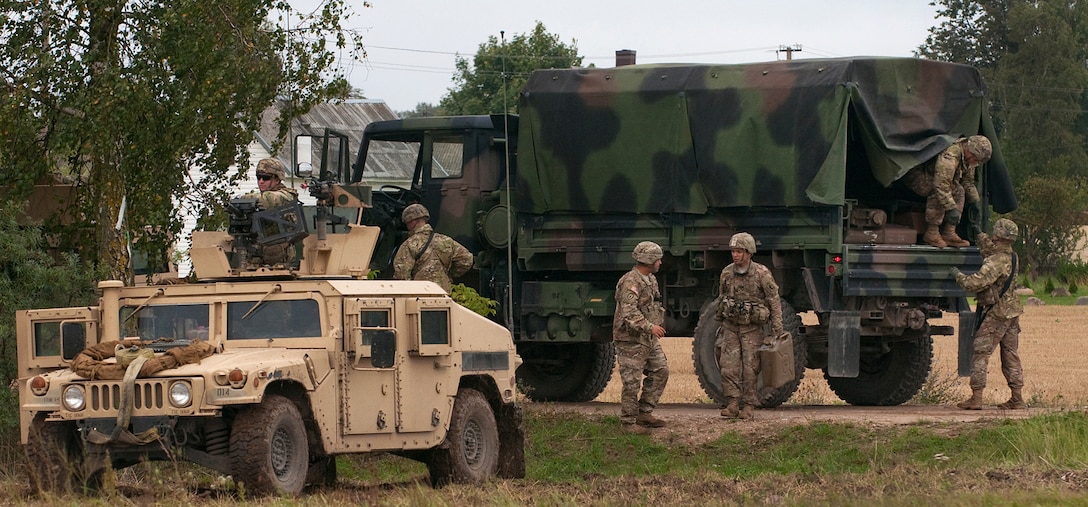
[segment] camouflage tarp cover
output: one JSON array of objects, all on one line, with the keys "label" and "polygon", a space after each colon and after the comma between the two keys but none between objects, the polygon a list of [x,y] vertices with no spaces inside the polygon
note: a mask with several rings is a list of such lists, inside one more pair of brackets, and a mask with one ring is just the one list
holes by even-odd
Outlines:
[{"label": "camouflage tarp cover", "polygon": [[[865,58],[806,60],[730,65],[642,65],[602,69],[541,70],[533,73],[520,98],[519,191],[517,206],[523,211],[538,213],[559,210],[611,212],[704,213],[711,207],[842,205],[848,152],[863,153],[877,181],[887,187],[912,167],[933,157],[958,137],[980,133],[996,139],[986,108],[985,85],[977,70],[969,66],[909,58]],[[1016,208],[997,143],[986,173],[993,206],[1000,213]]]}]

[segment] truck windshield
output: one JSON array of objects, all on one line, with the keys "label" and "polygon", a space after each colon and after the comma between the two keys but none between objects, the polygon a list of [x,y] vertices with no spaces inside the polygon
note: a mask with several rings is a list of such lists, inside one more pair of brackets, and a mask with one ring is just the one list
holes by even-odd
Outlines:
[{"label": "truck windshield", "polygon": [[177,305],[122,306],[120,310],[121,334],[120,339],[137,337],[141,340],[154,342],[153,348],[168,348],[187,345],[194,339],[208,340],[209,308],[207,304],[186,304]]},{"label": "truck windshield", "polygon": [[260,302],[256,301],[229,302],[227,309],[227,339],[257,339],[299,337],[321,337],[321,318],[319,305],[315,299],[305,299],[303,300],[269,300]]}]

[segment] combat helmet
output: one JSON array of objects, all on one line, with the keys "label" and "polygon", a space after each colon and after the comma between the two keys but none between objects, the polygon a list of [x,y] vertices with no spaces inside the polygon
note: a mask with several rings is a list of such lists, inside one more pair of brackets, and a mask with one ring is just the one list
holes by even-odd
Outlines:
[{"label": "combat helmet", "polygon": [[268,174],[276,177],[282,181],[286,179],[286,169],[283,163],[279,159],[273,158],[266,158],[259,161],[256,167],[256,174]]},{"label": "combat helmet", "polygon": [[757,250],[756,246],[756,242],[754,238],[750,233],[742,232],[733,235],[729,242],[730,249],[742,249],[751,254],[755,254]]},{"label": "combat helmet", "polygon": [[652,265],[659,260],[663,258],[663,249],[657,244],[650,241],[643,241],[636,245],[632,253],[632,257],[640,264]]},{"label": "combat helmet", "polygon": [[403,210],[401,218],[403,223],[407,224],[413,220],[421,218],[429,219],[429,212],[426,207],[421,204],[416,203],[408,206]]},{"label": "combat helmet", "polygon": [[1016,240],[1018,236],[1018,226],[1011,219],[1003,218],[996,221],[993,231],[993,238],[1005,240],[1012,242]]},{"label": "combat helmet", "polygon": [[980,135],[974,135],[967,138],[966,149],[971,152],[980,164],[987,162],[991,158],[992,152],[992,145],[987,137]]}]

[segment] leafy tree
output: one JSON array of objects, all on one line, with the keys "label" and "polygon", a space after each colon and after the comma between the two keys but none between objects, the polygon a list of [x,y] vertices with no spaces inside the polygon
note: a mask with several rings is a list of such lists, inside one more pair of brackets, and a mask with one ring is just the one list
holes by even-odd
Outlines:
[{"label": "leafy tree", "polygon": [[421,102],[416,105],[414,110],[396,112],[400,118],[410,118],[421,117],[438,116],[443,114],[440,108],[434,104]]},{"label": "leafy tree", "polygon": [[456,61],[457,72],[453,80],[455,84],[441,100],[439,106],[444,114],[456,115],[516,112],[518,95],[532,71],[537,69],[564,68],[581,65],[583,58],[577,55],[576,40],[572,39],[569,45],[561,42],[559,36],[547,32],[544,24],[538,21],[531,34],[520,34],[513,36],[509,42],[504,42],[492,35],[487,42],[481,45],[471,63],[467,59],[458,57]]},{"label": "leafy tree", "polygon": [[[340,26],[350,15],[345,0],[325,0],[311,13],[292,12],[287,0],[60,0],[45,2],[0,0],[0,84],[4,89],[0,97],[0,168],[14,195],[26,195],[31,185],[59,173],[77,182],[80,197],[66,215],[88,226],[61,230],[63,243],[102,264],[110,277],[129,280],[128,247],[132,228],[139,231],[137,247],[149,252],[162,252],[182,226],[178,203],[188,202],[203,215],[227,198],[226,185],[244,177],[245,171],[229,173],[231,164],[248,169],[247,147],[258,127],[261,113],[279,97],[287,102],[278,123],[285,127],[291,117],[319,102],[348,95],[349,86],[336,65],[336,52],[351,45],[360,50],[360,38]],[[277,15],[283,27],[290,16],[289,30],[270,23]],[[201,169],[201,177],[189,178],[193,168]]]}]

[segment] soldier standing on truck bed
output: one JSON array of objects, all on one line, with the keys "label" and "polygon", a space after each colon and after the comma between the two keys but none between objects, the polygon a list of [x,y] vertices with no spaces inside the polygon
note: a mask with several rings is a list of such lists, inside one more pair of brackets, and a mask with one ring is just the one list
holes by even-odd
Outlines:
[{"label": "soldier standing on truck bed", "polygon": [[1018,352],[1019,317],[1023,312],[1023,306],[1011,286],[1017,271],[1017,258],[1011,247],[1018,235],[1018,227],[1013,221],[1003,218],[995,222],[992,241],[983,233],[979,235],[979,243],[986,256],[979,271],[971,275],[965,275],[954,267],[949,271],[959,285],[967,291],[976,293],[976,321],[978,326],[974,340],[970,379],[971,398],[956,405],[961,409],[980,410],[987,377],[988,361],[996,346],[1000,345],[1000,359],[1003,373],[1011,391],[1011,398],[998,406],[1004,409],[1025,409],[1022,396],[1023,378],[1022,366]]},{"label": "soldier standing on truck bed", "polygon": [[782,311],[778,287],[769,269],[763,265],[752,261],[752,256],[757,252],[755,239],[751,234],[742,232],[732,236],[729,243],[732,251],[733,262],[721,271],[719,286],[719,309],[716,318],[722,321],[718,334],[716,346],[722,378],[722,386],[727,405],[721,410],[721,417],[750,419],[754,408],[760,404],[756,383],[759,372],[759,361],[758,348],[769,338],[764,332],[764,326],[769,320],[772,328],[771,340],[783,333]]},{"label": "soldier standing on truck bed", "polygon": [[[669,377],[668,363],[659,339],[667,333],[663,326],[665,312],[659,287],[655,275],[662,263],[663,249],[656,243],[646,241],[638,243],[631,254],[637,264],[619,279],[615,292],[616,308],[613,325],[613,337],[622,384],[620,420],[625,430],[638,433],[646,432],[640,427],[663,427],[667,422],[652,415]],[[640,383],[642,388],[641,400],[639,396]]]},{"label": "soldier standing on truck bed", "polygon": [[474,257],[468,249],[450,237],[435,232],[427,222],[429,218],[429,211],[422,204],[411,204],[402,211],[402,221],[408,228],[410,235],[398,249],[394,261],[394,278],[404,280],[427,280],[436,283],[448,293],[451,289],[452,280],[468,272],[473,267]]},{"label": "soldier standing on truck bed", "polygon": [[932,161],[911,169],[903,178],[904,184],[916,193],[927,198],[925,213],[926,230],[923,237],[923,242],[940,248],[969,246],[969,242],[959,237],[956,230],[966,203],[973,204],[981,202],[975,182],[977,169],[991,158],[992,150],[991,142],[984,136],[975,135],[967,138],[962,138],[947,148]]}]

